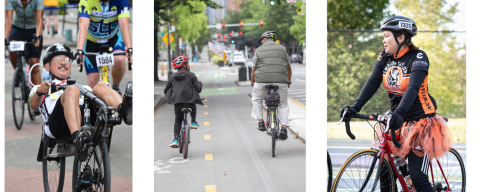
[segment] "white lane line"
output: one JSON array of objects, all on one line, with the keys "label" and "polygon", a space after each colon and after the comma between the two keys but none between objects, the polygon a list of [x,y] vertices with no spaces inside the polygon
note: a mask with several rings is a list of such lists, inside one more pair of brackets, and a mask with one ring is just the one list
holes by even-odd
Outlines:
[{"label": "white lane line", "polygon": [[293,93],[288,93],[289,95],[300,94],[305,94],[305,92],[297,92]]},{"label": "white lane line", "polygon": [[234,111],[232,110],[230,106],[228,108],[230,114],[233,121],[233,125],[238,132],[242,139],[256,168],[268,192],[276,192],[278,191],[272,179],[269,175],[266,169],[255,150],[252,143],[251,142],[246,134],[242,125],[236,116]]},{"label": "white lane line", "polygon": [[305,80],[297,79],[295,80],[298,81],[305,83],[306,81]]},{"label": "white lane line", "polygon": [[153,88],[158,89],[164,88],[166,87],[155,87]]}]

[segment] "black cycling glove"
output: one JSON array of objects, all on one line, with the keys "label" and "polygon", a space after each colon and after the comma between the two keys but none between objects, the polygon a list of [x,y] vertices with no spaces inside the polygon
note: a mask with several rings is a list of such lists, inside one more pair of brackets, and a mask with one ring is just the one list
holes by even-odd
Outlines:
[{"label": "black cycling glove", "polygon": [[392,129],[397,130],[402,127],[404,122],[403,117],[403,116],[396,112],[394,114],[393,112],[391,119],[390,118],[389,128]]},{"label": "black cycling glove", "polygon": [[40,36],[34,35],[34,39],[33,39],[35,44],[36,43],[39,41],[41,41],[42,37],[43,36]]},{"label": "black cycling glove", "polygon": [[358,113],[357,108],[356,110],[354,106],[350,106],[346,105],[341,111],[340,116],[340,118],[342,118],[345,111],[346,109],[347,111],[345,115],[345,118],[349,118]]},{"label": "black cycling glove", "polygon": [[127,50],[126,48],[127,56],[129,59],[130,59],[133,54],[133,49],[132,48],[128,48]]}]

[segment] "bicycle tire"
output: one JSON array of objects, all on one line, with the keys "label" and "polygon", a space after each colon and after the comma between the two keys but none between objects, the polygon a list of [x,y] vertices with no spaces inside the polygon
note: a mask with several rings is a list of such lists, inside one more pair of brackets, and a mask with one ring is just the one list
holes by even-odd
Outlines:
[{"label": "bicycle tire", "polygon": [[179,147],[178,145],[179,149],[179,153],[183,153],[183,149],[184,133],[184,127],[182,127],[180,131],[180,135],[178,143]]},{"label": "bicycle tire", "polygon": [[272,129],[271,137],[272,139],[272,157],[275,157],[275,153],[276,141],[277,133],[277,129]]},{"label": "bicycle tire", "polygon": [[188,146],[190,142],[190,126],[188,125],[186,126],[185,127],[184,131],[185,135],[184,133],[183,151],[183,158],[186,159],[187,159],[188,155]]},{"label": "bicycle tire", "polygon": [[[43,159],[42,162],[42,167],[43,179],[44,191],[49,192],[55,192],[53,191],[59,192],[63,191],[64,180],[65,176],[65,157],[59,157],[61,158]],[[43,158],[47,155],[48,149],[47,144],[43,143],[42,154],[42,158]]]},{"label": "bicycle tire", "polygon": [[[27,100],[24,98],[25,94],[24,92],[25,90],[25,79],[23,76],[22,72],[21,67],[17,67],[17,68],[14,73],[13,77],[12,88],[12,107],[14,122],[17,129],[18,131],[22,128],[24,117],[25,102],[23,101]],[[17,86],[15,85],[17,80],[21,80],[20,81]],[[21,106],[21,110],[19,107],[17,110],[17,106]],[[16,116],[19,115],[19,117]]]},{"label": "bicycle tire", "polygon": [[35,115],[33,110],[31,110],[31,108],[27,105],[29,116],[30,120],[33,121],[35,120]]},{"label": "bicycle tire", "polygon": [[[431,161],[432,166],[432,170],[429,170],[428,175],[429,181],[433,186],[440,185],[446,187],[445,179],[438,164],[438,162],[440,163],[450,187],[449,191],[456,192],[465,192],[466,179],[466,175],[465,168],[462,158],[458,151],[453,148],[451,148],[448,153],[447,153],[440,159],[433,159]],[[435,183],[432,183],[432,171]]]},{"label": "bicycle tire", "polygon": [[[370,169],[372,165],[372,162],[376,162],[373,166],[374,166],[367,184],[363,191],[365,192],[369,192],[373,186],[378,167],[378,152],[374,150],[364,150],[357,152],[350,157],[342,166],[333,184],[331,191],[335,192],[337,189],[349,191],[359,191],[360,186],[362,186],[364,181],[360,175],[366,176]],[[390,183],[384,183],[383,186],[390,190],[388,191],[395,191],[395,186],[394,173],[390,165],[386,159],[384,159],[383,167],[386,172],[382,172],[382,176],[383,175],[387,177],[385,181]],[[354,177],[359,175],[358,179],[354,178],[350,178],[351,182],[355,182],[354,184],[350,184],[346,182],[346,177]],[[380,178],[376,186],[375,191],[380,191],[382,184],[380,184]],[[361,166],[351,170],[350,165],[360,165]],[[371,161],[365,161],[362,167],[362,159],[366,159],[368,158],[373,160]],[[352,185],[358,187],[357,189],[351,189]],[[365,169],[364,174],[358,169]],[[360,171],[357,173],[351,173],[355,171]],[[357,162],[358,159],[361,162]]]},{"label": "bicycle tire", "polygon": [[332,165],[330,156],[328,150],[327,153],[327,163],[328,171],[327,186],[327,192],[330,192],[331,191],[332,181]]},{"label": "bicycle tire", "polygon": [[[87,191],[96,191],[111,192],[111,175],[110,164],[106,140],[102,138],[99,142],[94,148],[90,148],[89,154],[89,158],[84,162],[80,162],[75,156],[74,163],[72,181],[72,191],[78,191],[76,192]],[[85,184],[76,188],[77,183],[77,179],[89,178],[93,178],[98,182],[91,184]],[[90,168],[92,164],[93,168]],[[82,168],[85,170],[80,170]]]}]

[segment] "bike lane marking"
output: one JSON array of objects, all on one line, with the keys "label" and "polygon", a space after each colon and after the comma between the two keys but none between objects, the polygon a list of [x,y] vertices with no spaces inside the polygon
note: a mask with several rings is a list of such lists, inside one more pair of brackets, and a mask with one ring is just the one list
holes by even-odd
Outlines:
[{"label": "bike lane marking", "polygon": [[204,112],[204,115],[208,115],[208,112]]},{"label": "bike lane marking", "polygon": [[205,161],[212,161],[213,159],[213,154],[205,154]]},{"label": "bike lane marking", "polygon": [[205,191],[208,192],[216,192],[216,185],[206,185],[205,187]]},{"label": "bike lane marking", "polygon": [[211,139],[211,135],[204,135],[204,140],[210,140]]},{"label": "bike lane marking", "polygon": [[210,125],[209,124],[209,122],[204,122],[204,126]]}]

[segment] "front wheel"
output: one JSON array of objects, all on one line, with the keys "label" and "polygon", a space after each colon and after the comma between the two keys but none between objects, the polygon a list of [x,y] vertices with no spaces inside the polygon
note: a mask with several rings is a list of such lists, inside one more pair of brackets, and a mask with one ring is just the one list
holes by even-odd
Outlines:
[{"label": "front wheel", "polygon": [[94,191],[111,192],[111,176],[110,163],[108,154],[107,143],[105,139],[100,139],[98,145],[94,148],[90,147],[88,156],[86,161],[80,162],[75,156],[74,163],[72,181],[72,191],[77,192],[87,192]]},{"label": "front wheel", "polygon": [[46,191],[55,192],[59,192],[63,191],[63,187],[65,174],[65,157],[53,158],[45,158],[48,152],[48,148],[46,143],[43,143],[42,154],[42,159],[43,157],[42,164],[43,180],[44,190]]},{"label": "front wheel", "polygon": [[26,98],[24,98],[26,94],[24,93],[25,91],[25,79],[22,72],[21,68],[17,68],[14,72],[12,86],[12,107],[14,122],[17,129],[19,130],[22,128],[24,116],[25,102]]},{"label": "front wheel", "polygon": [[[378,152],[374,150],[363,150],[358,152],[353,155],[343,164],[336,177],[332,187],[332,191],[361,191],[362,186],[364,192],[371,192],[375,183],[375,189],[372,191],[395,191],[395,185],[394,174],[390,165],[385,158],[382,164],[382,169],[378,172],[378,165],[379,161]],[[375,179],[377,174],[379,174],[379,178],[377,182]]]},{"label": "front wheel", "polygon": [[[432,170],[428,172],[429,176],[428,177],[430,181],[434,186],[435,188],[440,189],[440,188],[445,189],[449,187],[448,191],[457,192],[465,192],[466,179],[466,175],[465,168],[462,158],[458,151],[453,148],[451,148],[448,153],[447,153],[440,159],[435,159],[435,158],[431,160]],[[448,182],[448,187],[445,181],[445,178]],[[432,177],[434,182],[432,183]]]},{"label": "front wheel", "polygon": [[328,171],[327,186],[327,192],[330,192],[331,191],[332,179],[332,165],[330,156],[328,150],[327,153],[327,163]]}]

